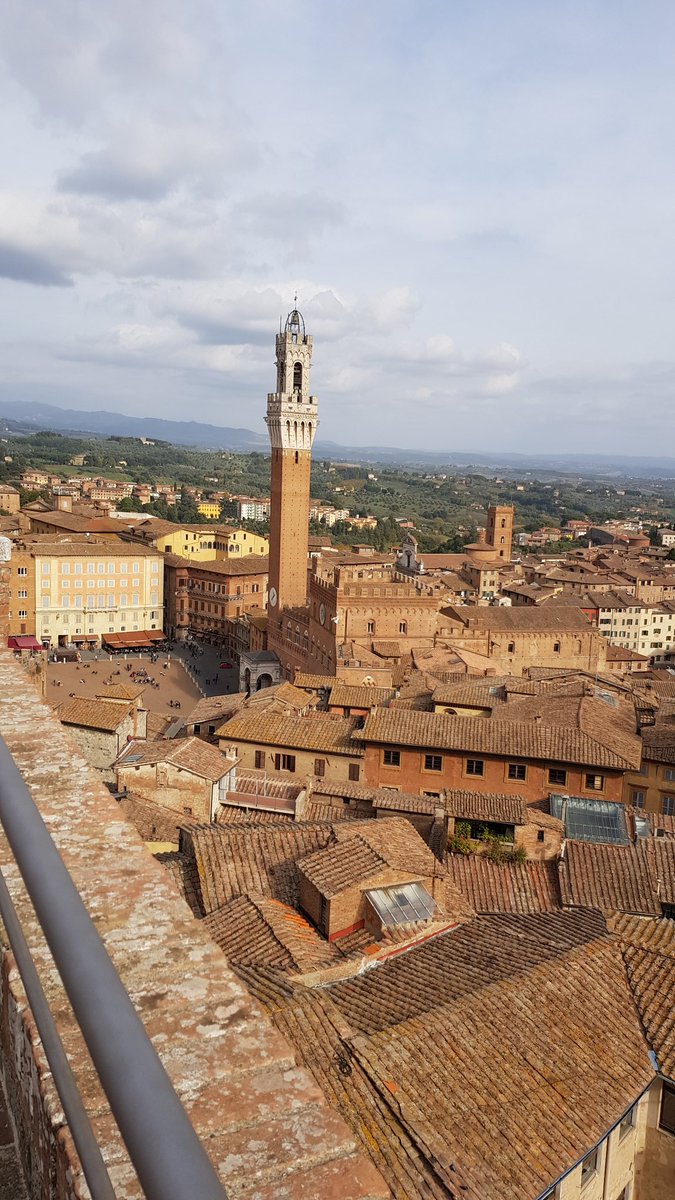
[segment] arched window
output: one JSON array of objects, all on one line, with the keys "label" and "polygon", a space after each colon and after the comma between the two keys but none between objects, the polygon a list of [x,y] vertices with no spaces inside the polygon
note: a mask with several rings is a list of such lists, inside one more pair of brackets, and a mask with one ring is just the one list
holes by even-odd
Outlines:
[{"label": "arched window", "polygon": [[303,370],[301,362],[295,362],[293,370],[293,391],[302,391],[302,382]]}]

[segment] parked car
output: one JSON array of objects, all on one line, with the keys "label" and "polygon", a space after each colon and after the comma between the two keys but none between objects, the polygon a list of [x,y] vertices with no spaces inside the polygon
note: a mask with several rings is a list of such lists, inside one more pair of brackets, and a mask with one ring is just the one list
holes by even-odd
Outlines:
[{"label": "parked car", "polygon": [[219,664],[220,669],[225,670],[233,669],[233,663],[226,661],[224,661]]}]

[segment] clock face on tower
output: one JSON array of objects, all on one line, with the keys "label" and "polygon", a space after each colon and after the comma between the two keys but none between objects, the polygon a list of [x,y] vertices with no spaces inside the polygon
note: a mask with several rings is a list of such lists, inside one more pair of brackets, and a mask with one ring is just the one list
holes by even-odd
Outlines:
[{"label": "clock face on tower", "polygon": [[319,611],[320,624],[325,625],[326,613],[325,605],[321,603]]},{"label": "clock face on tower", "polygon": [[276,590],[273,586],[269,592],[269,602],[272,607],[276,607],[277,598],[277,594]]}]

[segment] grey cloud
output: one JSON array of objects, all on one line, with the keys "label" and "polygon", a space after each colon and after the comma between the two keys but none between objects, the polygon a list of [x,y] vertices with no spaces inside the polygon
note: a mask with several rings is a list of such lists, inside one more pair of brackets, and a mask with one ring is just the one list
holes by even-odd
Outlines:
[{"label": "grey cloud", "polygon": [[47,287],[73,287],[73,281],[62,269],[51,262],[47,256],[34,251],[23,249],[6,242],[0,242],[0,277]]},{"label": "grey cloud", "polygon": [[248,326],[234,324],[224,319],[220,320],[216,317],[212,318],[198,313],[184,313],[178,318],[182,326],[196,334],[201,343],[209,345],[269,345],[271,340],[270,330],[257,330]]},{"label": "grey cloud", "polygon": [[114,202],[122,200],[160,200],[168,194],[176,180],[170,171],[154,172],[141,166],[134,168],[112,161],[107,152],[101,151],[83,155],[78,166],[58,176],[58,190],[86,195],[97,195]]}]

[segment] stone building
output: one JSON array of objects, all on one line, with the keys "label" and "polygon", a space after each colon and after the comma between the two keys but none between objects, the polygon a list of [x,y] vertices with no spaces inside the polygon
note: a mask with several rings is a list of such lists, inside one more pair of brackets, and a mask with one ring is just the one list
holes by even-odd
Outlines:
[{"label": "stone building", "polygon": [[606,659],[606,643],[597,630],[592,627],[583,612],[573,607],[513,607],[491,606],[481,607],[457,606],[443,609],[439,615],[437,643],[455,646],[476,652],[494,661],[496,670],[505,674],[520,675],[531,666],[603,671]]},{"label": "stone building", "polygon": [[206,822],[215,821],[221,804],[226,804],[228,792],[236,792],[236,757],[223,754],[214,746],[196,736],[173,741],[131,742],[115,763],[115,767],[118,791],[132,795],[186,817]]},{"label": "stone building", "polygon": [[131,739],[147,737],[147,712],[138,701],[96,697],[75,697],[63,703],[58,710],[59,719],[76,742],[90,765],[100,771],[105,782],[113,782],[114,776],[113,764]]},{"label": "stone building", "polygon": [[0,483],[0,511],[9,514],[13,514],[18,512],[20,507],[20,494],[18,490],[9,484]]}]

